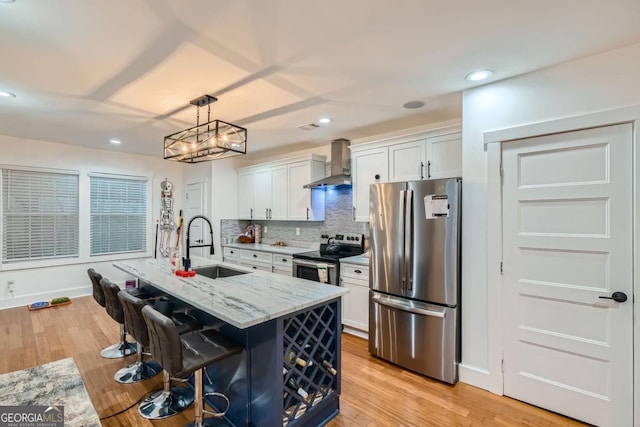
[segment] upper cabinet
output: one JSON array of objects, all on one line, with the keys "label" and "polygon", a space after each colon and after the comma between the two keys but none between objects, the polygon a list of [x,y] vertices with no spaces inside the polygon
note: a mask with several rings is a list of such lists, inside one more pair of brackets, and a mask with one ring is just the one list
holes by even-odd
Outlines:
[{"label": "upper cabinet", "polygon": [[369,221],[369,186],[375,183],[408,181],[415,180],[444,178],[461,176],[462,171],[461,162],[461,149],[462,139],[459,125],[445,128],[436,129],[411,135],[354,145],[350,147],[352,151],[353,203],[353,217],[355,221]]},{"label": "upper cabinet", "polygon": [[302,220],[319,221],[324,220],[325,200],[325,191],[306,189],[302,185],[324,177],[325,161],[325,156],[309,155],[281,161],[238,169],[238,210],[240,219],[275,220]]},{"label": "upper cabinet", "polygon": [[353,219],[356,221],[369,221],[369,185],[388,181],[389,172],[388,161],[388,151],[387,147],[378,148],[361,151],[357,151],[352,154],[352,195],[354,204],[353,207]]}]

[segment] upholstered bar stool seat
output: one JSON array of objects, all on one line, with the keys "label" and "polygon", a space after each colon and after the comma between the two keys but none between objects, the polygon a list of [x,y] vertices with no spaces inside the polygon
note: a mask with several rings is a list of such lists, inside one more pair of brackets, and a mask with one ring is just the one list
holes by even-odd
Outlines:
[{"label": "upholstered bar stool seat", "polygon": [[132,295],[128,291],[114,289],[123,308],[124,314],[125,327],[129,334],[135,339],[138,344],[138,356],[135,362],[117,371],[113,378],[120,383],[133,383],[142,381],[153,377],[161,372],[162,368],[156,361],[150,360],[144,360],[145,351],[149,346],[148,331],[142,313],[142,308],[146,305],[145,301]]},{"label": "upholstered bar stool seat", "polygon": [[198,427],[208,425],[211,419],[204,420],[204,413],[220,416],[225,415],[204,411],[204,399],[203,368],[214,363],[239,353],[242,351],[242,346],[214,330],[193,331],[180,335],[174,322],[148,305],[141,310],[148,328],[151,351],[166,371],[173,377],[186,380],[195,372],[195,386],[196,416],[193,424]]},{"label": "upholstered bar stool seat", "polygon": [[99,282],[105,298],[106,308],[107,313],[111,316],[113,320],[120,324],[121,332],[121,338],[120,342],[104,349],[100,354],[103,358],[119,358],[131,355],[137,353],[137,346],[135,342],[127,342],[126,337],[127,331],[125,327],[124,316],[124,312],[118,296],[120,289],[117,285],[103,277]]}]

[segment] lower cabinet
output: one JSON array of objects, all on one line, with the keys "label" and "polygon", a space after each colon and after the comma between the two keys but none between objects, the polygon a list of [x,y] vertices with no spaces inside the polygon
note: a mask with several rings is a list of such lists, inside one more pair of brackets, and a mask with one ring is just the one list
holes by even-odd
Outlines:
[{"label": "lower cabinet", "polygon": [[257,270],[265,271],[288,276],[293,276],[292,263],[292,256],[275,253],[234,248],[232,247],[224,247],[223,256],[223,261],[241,265]]},{"label": "lower cabinet", "polygon": [[369,267],[356,264],[350,264],[342,262],[341,265],[340,280],[343,287],[349,289],[349,293],[343,297],[343,311],[342,322],[346,327],[353,328],[358,335],[364,336],[368,335],[369,311]]}]

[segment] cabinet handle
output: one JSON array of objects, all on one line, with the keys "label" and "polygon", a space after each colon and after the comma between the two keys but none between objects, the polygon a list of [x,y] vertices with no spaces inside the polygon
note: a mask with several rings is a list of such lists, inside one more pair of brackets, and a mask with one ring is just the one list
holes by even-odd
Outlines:
[{"label": "cabinet handle", "polygon": [[282,262],[287,262],[287,260],[288,259],[284,258],[283,257]]},{"label": "cabinet handle", "polygon": [[362,272],[362,271],[358,269],[357,269],[353,271],[356,273],[359,274],[363,273]]},{"label": "cabinet handle", "polygon": [[353,206],[353,219],[355,222],[356,218],[356,208],[357,207]]},{"label": "cabinet handle", "polygon": [[374,177],[377,182],[380,178],[380,174],[376,174]]},{"label": "cabinet handle", "polygon": [[420,179],[424,179],[423,168],[424,170],[424,162],[421,162],[420,165]]},{"label": "cabinet handle", "polygon": [[269,208],[269,219],[272,219],[272,210],[273,209]]},{"label": "cabinet handle", "polygon": [[251,267],[254,269],[257,269],[257,267],[255,266]]},{"label": "cabinet handle", "polygon": [[253,219],[253,208],[250,208],[250,218]]},{"label": "cabinet handle", "polygon": [[252,255],[254,256],[252,257],[257,258],[257,255],[255,254]]},{"label": "cabinet handle", "polygon": [[306,219],[309,220],[309,212],[310,210],[308,206],[306,209]]},{"label": "cabinet handle", "polygon": [[265,208],[265,218],[268,219],[269,219],[269,209],[267,208]]},{"label": "cabinet handle", "polygon": [[229,251],[231,255],[232,253],[233,255],[234,251]]},{"label": "cabinet handle", "polygon": [[431,161],[428,161],[427,164],[427,178],[431,179]]}]

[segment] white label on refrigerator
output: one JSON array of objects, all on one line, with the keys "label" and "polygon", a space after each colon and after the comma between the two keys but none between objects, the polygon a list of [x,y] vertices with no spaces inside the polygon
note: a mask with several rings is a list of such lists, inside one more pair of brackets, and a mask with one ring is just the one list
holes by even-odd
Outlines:
[{"label": "white label on refrigerator", "polygon": [[424,197],[425,215],[426,219],[433,219],[441,217],[449,217],[449,210],[448,195],[428,195]]}]

